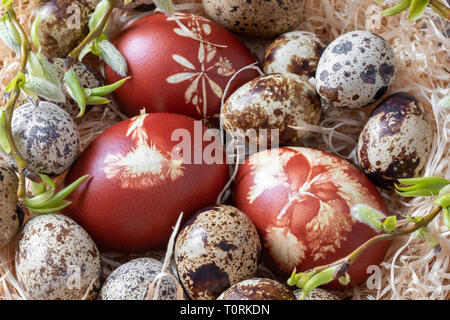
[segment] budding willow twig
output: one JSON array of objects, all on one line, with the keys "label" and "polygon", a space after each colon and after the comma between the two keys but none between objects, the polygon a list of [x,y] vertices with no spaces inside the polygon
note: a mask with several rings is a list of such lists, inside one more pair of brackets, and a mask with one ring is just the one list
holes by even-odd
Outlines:
[{"label": "budding willow twig", "polygon": [[112,11],[116,4],[116,0],[108,0],[108,5],[106,8],[105,12],[101,18],[99,22],[89,33],[78,46],[69,53],[66,59],[64,67],[65,71],[69,70],[72,66],[78,59],[79,56],[83,49],[91,43],[95,39],[100,36],[104,29],[110,17]]},{"label": "budding willow twig", "polygon": [[[353,264],[364,251],[371,246],[379,242],[392,240],[399,237],[413,233],[423,227],[425,227],[444,209],[440,206],[435,206],[431,211],[418,222],[409,227],[397,229],[391,233],[384,234],[378,235],[370,239],[364,243],[348,255],[341,259],[330,264],[316,267],[311,270],[312,272],[317,273],[333,267],[345,264],[349,267]],[[335,275],[335,279],[337,278]]]},{"label": "budding willow twig", "polygon": [[[25,172],[28,164],[19,151],[15,143],[12,133],[11,123],[15,106],[20,94],[20,83],[24,80],[19,80],[14,85],[10,93],[8,101],[5,107],[6,120],[5,129],[8,142],[11,148],[11,152],[16,161],[19,175],[19,187],[17,193],[18,197],[21,198],[25,195]],[[21,41],[20,48],[21,59],[18,74],[25,73],[30,49],[30,43],[27,35],[18,21],[14,10],[11,3],[6,8],[13,24],[19,33]]]}]

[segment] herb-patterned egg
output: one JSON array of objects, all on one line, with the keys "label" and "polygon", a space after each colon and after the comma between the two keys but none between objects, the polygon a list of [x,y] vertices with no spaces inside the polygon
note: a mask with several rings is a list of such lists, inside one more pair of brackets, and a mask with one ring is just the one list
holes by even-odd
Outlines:
[{"label": "herb-patterned egg", "polygon": [[419,176],[423,173],[433,143],[433,131],[424,109],[418,100],[409,93],[399,92],[389,96],[380,103],[371,113],[368,121],[362,131],[358,143],[357,152],[359,163],[363,171],[376,185],[385,189],[392,189],[399,178],[407,178]]},{"label": "herb-patterned egg", "polygon": [[305,1],[301,0],[203,0],[203,6],[207,14],[214,20],[233,32],[251,37],[273,38],[291,30],[302,20],[304,9]]},{"label": "herb-patterned egg", "polygon": [[63,58],[80,43],[89,32],[88,25],[90,13],[95,9],[96,1],[74,0],[75,1],[59,0],[41,0],[37,8],[36,17],[40,12],[41,18],[38,31],[39,40],[42,46],[42,51],[46,56],[53,57],[59,57]]},{"label": "herb-patterned egg", "polygon": [[256,273],[260,257],[261,246],[258,234],[254,226],[244,213],[232,206],[222,205],[207,208],[199,212],[188,220],[177,237],[175,248],[175,260],[180,280],[188,295],[194,300],[207,300],[216,299],[221,293],[234,284],[251,277]]},{"label": "herb-patterned egg", "polygon": [[[26,160],[31,169],[39,173],[54,175],[60,174],[70,167],[77,155],[79,147],[79,135],[76,124],[68,112],[53,103],[42,101],[37,105],[30,103],[21,106],[15,110],[12,120],[12,133],[16,144],[19,150]],[[7,159],[15,166],[15,162],[11,155],[7,155]]]},{"label": "herb-patterned egg", "polygon": [[292,73],[309,78],[315,76],[318,62],[322,54],[329,42],[318,37],[315,33],[303,31],[292,31],[281,36],[274,41],[266,50],[263,63],[264,73]]},{"label": "herb-patterned egg", "polygon": [[89,235],[77,224],[72,219],[60,214],[46,214],[36,216],[28,220],[21,232],[16,250],[15,262],[17,277],[28,299],[35,300],[74,300],[95,298],[100,286],[101,264],[99,251]]},{"label": "herb-patterned egg", "polygon": [[12,167],[4,160],[0,158],[0,188],[1,192],[0,197],[0,248],[10,243],[14,238],[18,232],[21,225],[21,221],[23,220],[23,214],[19,209],[17,205],[18,203],[17,195],[18,185],[18,179]]},{"label": "herb-patterned egg", "polygon": [[[278,140],[280,145],[285,145],[294,143],[308,135],[305,131],[294,129],[288,126],[300,126],[306,124],[316,125],[320,121],[321,110],[320,101],[314,87],[305,79],[296,74],[271,74],[259,77],[247,83],[234,92],[226,102],[221,113],[221,118],[224,128],[238,138],[244,137],[249,143],[261,145],[264,141],[269,146]],[[260,129],[267,129],[267,139],[264,132]],[[256,130],[256,135],[251,136],[252,130]]]},{"label": "herb-patterned egg", "polygon": [[245,280],[234,285],[221,294],[217,300],[296,300],[296,297],[292,291],[285,285],[275,280],[263,278],[254,278],[252,279]]},{"label": "herb-patterned egg", "polygon": [[[151,258],[138,258],[122,265],[113,271],[104,283],[99,296],[100,300],[143,300],[155,298],[159,300],[173,300],[177,299],[177,293],[179,285],[173,277],[164,276],[158,283],[159,289],[158,294],[154,296],[156,292],[156,282],[154,283],[157,275],[161,272],[163,267],[162,263],[155,259]],[[149,298],[149,291],[153,283],[153,294]]]},{"label": "herb-patterned egg", "polygon": [[316,73],[316,85],[317,91],[325,104],[334,107],[343,107],[358,108],[363,107],[380,99],[390,90],[395,80],[397,66],[395,54],[390,45],[380,35],[365,31],[353,31],[337,37],[326,49],[321,56]]}]

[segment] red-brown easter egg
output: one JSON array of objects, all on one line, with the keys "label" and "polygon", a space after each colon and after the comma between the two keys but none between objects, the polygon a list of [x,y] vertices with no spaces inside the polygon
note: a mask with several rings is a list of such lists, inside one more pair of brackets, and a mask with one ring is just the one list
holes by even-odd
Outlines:
[{"label": "red-brown easter egg", "polygon": [[224,151],[219,138],[213,138],[211,129],[207,129],[200,122],[183,115],[164,113],[158,113],[138,116],[121,122],[109,128],[94,140],[73,165],[66,178],[66,185],[86,174],[90,176],[68,197],[73,203],[63,211],[85,228],[102,251],[137,252],[165,248],[180,213],[184,213],[184,221],[197,211],[207,206],[214,205],[219,194],[229,177]]},{"label": "red-brown easter egg", "polygon": [[[138,115],[143,107],[148,112],[168,112],[184,114],[197,119],[207,119],[209,124],[216,126],[219,122],[218,116],[220,112],[221,102],[226,86],[233,75],[242,68],[256,62],[250,51],[232,34],[221,26],[205,18],[193,14],[175,13],[176,18],[190,31],[191,35],[177,24],[174,17],[169,17],[159,13],[138,20],[119,34],[113,42],[125,58],[128,64],[130,79],[114,93],[124,113],[130,116]],[[248,69],[238,73],[227,91],[227,96],[242,85],[259,75],[254,69]],[[110,83],[120,80],[120,76],[107,66],[106,77]],[[203,40],[199,41],[192,37]]]},{"label": "red-brown easter egg", "polygon": [[[376,188],[356,167],[336,156],[315,149],[292,147],[285,147],[260,152],[252,155],[240,167],[233,189],[233,196],[236,206],[247,214],[257,228],[263,240],[263,254],[265,262],[274,272],[287,276],[296,268],[298,272],[308,270],[316,266],[325,265],[344,257],[370,238],[379,233],[371,227],[353,218],[350,212],[351,207],[357,204],[366,204],[386,214],[387,209],[382,198]],[[385,241],[376,244],[366,250],[348,270],[351,279],[350,286],[360,283],[368,278],[367,268],[371,265],[378,265],[383,259],[390,243]],[[332,288],[342,287],[336,280],[326,286]]]}]

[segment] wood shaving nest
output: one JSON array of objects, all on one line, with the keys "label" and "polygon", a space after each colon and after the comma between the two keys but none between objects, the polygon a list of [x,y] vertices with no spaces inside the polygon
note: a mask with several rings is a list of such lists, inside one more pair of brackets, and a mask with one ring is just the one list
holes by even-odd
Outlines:
[{"label": "wood shaving nest", "polygon": [[[298,29],[315,32],[329,40],[351,30],[366,30],[378,33],[392,45],[397,56],[399,73],[393,91],[408,91],[421,101],[434,124],[435,136],[433,146],[424,175],[450,178],[450,111],[438,110],[437,103],[443,97],[449,94],[450,22],[440,19],[428,8],[420,20],[413,22],[406,20],[407,13],[388,18],[379,17],[379,13],[388,6],[392,5],[392,0],[387,2],[384,8],[373,1],[353,0],[306,0],[305,16],[300,18]],[[356,299],[450,299],[450,232],[439,218],[432,222],[430,229],[439,239],[442,250],[437,257],[426,241],[408,236],[393,241],[385,260],[372,274],[366,283],[340,293],[341,297]],[[324,129],[314,133],[303,145],[337,154],[355,163],[354,149],[359,133],[373,105],[360,110],[325,110],[321,125]],[[83,150],[98,135],[107,128],[125,118],[112,103],[107,107],[94,107],[83,119],[79,126]],[[0,250],[0,299],[24,299],[25,295],[14,275],[14,243]],[[393,193],[382,193],[392,214],[424,216],[433,205],[432,199],[420,197],[405,203]],[[13,76],[18,65],[17,58],[4,45],[0,43],[0,90],[2,91]],[[104,254],[102,258],[106,276],[119,265],[142,255]],[[29,29],[32,9],[38,0],[15,1],[19,20]],[[113,13],[114,28],[109,31],[112,37],[138,16],[115,9]],[[175,1],[177,10],[203,14],[200,0]],[[254,41],[246,39],[244,41],[257,57],[261,58],[269,41]],[[163,260],[164,252],[153,252],[144,255]],[[271,272],[262,266],[258,274],[270,276]]]}]

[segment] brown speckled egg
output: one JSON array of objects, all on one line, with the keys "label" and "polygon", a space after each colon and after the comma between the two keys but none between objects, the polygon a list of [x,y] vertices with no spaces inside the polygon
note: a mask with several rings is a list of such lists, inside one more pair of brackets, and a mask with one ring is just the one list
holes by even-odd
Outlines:
[{"label": "brown speckled egg", "polygon": [[[84,88],[95,88],[103,85],[103,80],[100,74],[95,70],[87,65],[80,62],[76,62],[73,66],[73,68],[78,78],[80,85]],[[65,110],[75,119],[80,111],[79,107],[75,100],[73,100],[69,94],[65,93],[66,97],[66,101],[63,103],[58,103],[56,104]],[[64,59],[60,58],[50,58],[48,60],[53,67],[56,72],[62,84],[64,80]],[[28,102],[23,93],[22,93],[16,105],[24,104]]]},{"label": "brown speckled egg", "polygon": [[[15,110],[12,120],[12,133],[16,144],[19,150],[28,163],[31,169],[37,172],[52,175],[56,175],[60,174],[69,168],[75,159],[79,148],[79,135],[77,127],[72,117],[64,110],[58,106],[49,102],[42,101],[37,105],[28,103],[21,106]],[[9,161],[11,165],[16,166],[14,158],[10,154],[6,155],[0,152],[5,159]]]},{"label": "brown speckled egg", "polygon": [[[267,143],[268,147],[273,142],[279,140],[279,145],[287,145],[292,144],[307,136],[307,132],[292,128],[288,126],[300,126],[306,124],[317,125],[320,119],[321,111],[320,101],[314,87],[305,79],[297,75],[289,73],[285,74],[271,74],[262,76],[247,83],[234,92],[226,102],[221,113],[221,118],[224,128],[240,140],[244,139],[251,144]],[[258,130],[267,128],[267,140],[263,131]],[[259,135],[252,134],[252,129]]]},{"label": "brown speckled egg", "polygon": [[203,6],[207,14],[214,20],[233,32],[251,37],[272,38],[294,29],[301,20],[304,10],[305,1],[301,0],[203,0]]},{"label": "brown speckled egg", "polygon": [[93,10],[94,1],[89,3],[84,0],[76,0],[72,1],[62,0],[41,0],[37,8],[37,13],[41,13],[41,19],[38,34],[42,47],[42,51],[46,56],[53,57],[64,57],[82,41],[89,31],[88,25],[89,19],[89,15]]},{"label": "brown speckled egg", "polygon": [[316,71],[316,88],[324,104],[334,107],[341,107],[360,108],[379,100],[390,90],[395,80],[397,72],[396,56],[391,46],[380,35],[365,31],[352,31],[338,37],[326,48],[321,57]]},{"label": "brown speckled egg", "polygon": [[359,164],[363,171],[376,185],[385,189],[392,189],[399,178],[407,178],[420,176],[424,169],[433,143],[433,131],[425,112],[419,101],[409,93],[399,92],[389,96],[380,103],[371,113],[368,121],[362,131],[358,143],[357,152]]},{"label": "brown speckled egg", "polygon": [[[122,265],[113,271],[109,276],[103,285],[99,297],[100,300],[147,300],[149,293],[149,289],[156,277],[161,271],[163,267],[162,263],[155,259],[151,258],[138,258]],[[177,299],[177,289],[179,284],[171,277],[163,277],[159,283],[159,293],[156,298],[159,300],[173,300]],[[156,290],[156,282],[153,289]]]},{"label": "brown speckled egg", "polygon": [[119,8],[129,11],[150,11],[155,9],[156,7],[152,0],[133,0],[129,3],[125,5],[123,0],[120,0],[116,2],[116,6]]},{"label": "brown speckled egg", "polygon": [[296,297],[292,291],[285,285],[275,280],[264,278],[254,278],[252,279],[248,279],[234,285],[221,294],[217,300],[296,300]]},{"label": "brown speckled egg", "polygon": [[0,158],[0,188],[1,192],[0,197],[0,248],[10,243],[14,238],[18,232],[21,225],[21,221],[23,220],[23,215],[17,206],[18,202],[17,196],[18,184],[18,179],[12,167],[4,160]]},{"label": "brown speckled egg", "polygon": [[261,246],[258,234],[253,224],[243,212],[232,206],[222,205],[204,209],[196,214],[185,223],[177,238],[175,248],[175,260],[180,280],[188,295],[194,300],[210,300],[215,299],[224,291],[232,285],[253,276],[256,272],[260,258]]},{"label": "brown speckled egg", "polygon": [[281,36],[274,41],[266,50],[263,63],[264,73],[292,73],[309,78],[315,76],[318,62],[322,54],[329,42],[318,37],[315,33],[303,31],[292,31]]},{"label": "brown speckled egg", "polygon": [[[316,288],[316,289],[307,295],[303,300],[341,300],[337,295],[331,292],[324,289],[318,288]],[[298,300],[302,295],[302,289],[298,289],[293,292]]]},{"label": "brown speckled egg", "polygon": [[19,241],[16,248],[15,262],[17,277],[28,299],[33,300],[67,300],[94,299],[100,287],[101,265],[99,251],[89,235],[77,224],[72,219],[60,214],[46,214],[36,216],[28,220],[20,234]]}]

